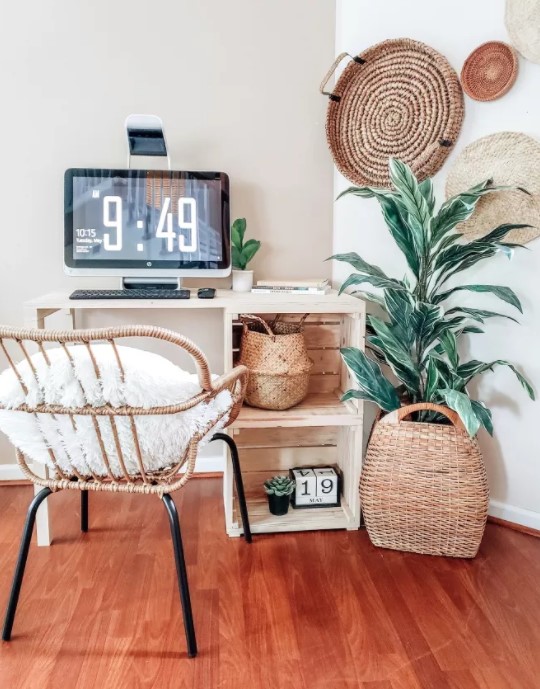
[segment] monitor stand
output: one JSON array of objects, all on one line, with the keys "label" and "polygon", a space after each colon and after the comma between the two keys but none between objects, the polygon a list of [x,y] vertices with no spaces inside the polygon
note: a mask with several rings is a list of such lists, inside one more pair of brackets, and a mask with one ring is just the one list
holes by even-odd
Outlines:
[{"label": "monitor stand", "polygon": [[131,289],[160,289],[169,290],[180,289],[181,285],[181,279],[172,277],[156,278],[134,277],[126,278],[125,276],[122,280],[122,289],[128,290]]}]

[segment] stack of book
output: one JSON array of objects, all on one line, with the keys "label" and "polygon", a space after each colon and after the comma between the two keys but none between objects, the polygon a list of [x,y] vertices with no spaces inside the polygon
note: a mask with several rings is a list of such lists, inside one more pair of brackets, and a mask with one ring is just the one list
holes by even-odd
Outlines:
[{"label": "stack of book", "polygon": [[259,280],[256,285],[252,287],[252,293],[277,294],[323,295],[329,292],[330,286],[328,279],[314,279],[312,280],[288,280],[284,281],[276,280]]}]

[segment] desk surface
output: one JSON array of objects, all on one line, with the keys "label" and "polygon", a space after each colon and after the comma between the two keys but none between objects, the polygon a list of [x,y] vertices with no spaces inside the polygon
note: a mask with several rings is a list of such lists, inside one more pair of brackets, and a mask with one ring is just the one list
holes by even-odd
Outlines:
[{"label": "desk surface", "polygon": [[24,303],[25,309],[36,311],[40,310],[83,309],[88,310],[97,309],[219,309],[231,313],[244,313],[248,312],[271,313],[285,311],[289,313],[363,313],[365,309],[365,302],[347,294],[339,296],[335,289],[324,295],[287,295],[239,293],[228,290],[217,290],[215,299],[198,299],[194,289],[189,300],[173,300],[129,299],[107,300],[103,299],[89,300],[69,300],[69,292],[49,293]]}]

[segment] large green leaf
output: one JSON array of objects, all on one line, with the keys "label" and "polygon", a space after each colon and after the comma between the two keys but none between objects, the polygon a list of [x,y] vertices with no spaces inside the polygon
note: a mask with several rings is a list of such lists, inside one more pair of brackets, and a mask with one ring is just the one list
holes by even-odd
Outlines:
[{"label": "large green leaf", "polygon": [[516,368],[513,364],[505,360],[496,360],[489,362],[484,362],[476,360],[472,360],[459,366],[458,373],[464,380],[466,385],[476,376],[489,370],[492,371],[497,366],[504,366],[509,368],[514,374],[531,399],[535,400],[535,393],[530,383]]},{"label": "large green leaf", "polygon": [[245,270],[245,263],[240,250],[233,244],[231,248],[232,252],[232,262],[233,268],[241,270]]},{"label": "large green leaf", "polygon": [[340,349],[341,354],[345,363],[354,375],[356,379],[361,392],[366,396],[362,399],[368,399],[374,402],[382,409],[386,411],[392,411],[400,407],[400,400],[394,387],[384,376],[379,365],[374,361],[365,355],[365,353],[358,349],[349,347]]},{"label": "large green leaf", "polygon": [[399,334],[400,338],[408,348],[414,339],[414,333],[410,327],[410,319],[414,306],[414,300],[410,293],[404,290],[398,290],[389,288],[384,291],[385,308],[390,318],[395,331]]},{"label": "large green leaf", "polygon": [[246,229],[247,222],[245,218],[239,218],[234,221],[232,225],[231,232],[231,238],[232,244],[241,250],[243,246],[243,241]]},{"label": "large green leaf", "polygon": [[449,309],[445,315],[456,314],[462,315],[483,324],[485,319],[496,317],[500,317],[508,319],[518,323],[516,319],[511,316],[489,310],[464,307],[456,307]]},{"label": "large green leaf", "polygon": [[478,431],[480,426],[480,422],[476,414],[470,399],[465,393],[450,389],[444,389],[439,391],[447,406],[457,412],[470,436],[474,437]]},{"label": "large green leaf", "polygon": [[430,214],[432,214],[434,210],[436,201],[434,191],[432,180],[428,178],[419,183],[419,188],[420,192],[426,201]]},{"label": "large green leaf", "polygon": [[448,358],[451,368],[455,370],[458,368],[459,360],[457,349],[457,340],[454,332],[448,329],[440,335],[440,342]]},{"label": "large green leaf", "polygon": [[336,197],[336,201],[343,197],[352,195],[364,198],[376,198],[393,197],[397,195],[394,191],[380,188],[362,187],[349,187]]},{"label": "large green leaf", "polygon": [[433,357],[428,357],[428,361],[426,369],[426,378],[424,386],[424,397],[426,401],[434,401],[434,395],[440,385],[441,380],[436,361]]},{"label": "large green leaf", "polygon": [[409,214],[417,220],[425,230],[430,219],[430,213],[428,204],[421,190],[417,179],[409,166],[395,158],[391,158],[389,162],[390,177],[393,184],[400,194],[401,200]]},{"label": "large green leaf", "polygon": [[421,302],[417,302],[410,318],[410,327],[414,333],[416,341],[421,349],[427,348],[436,336],[436,328],[437,324],[442,323],[442,318],[444,313],[442,307],[432,304]]},{"label": "large green leaf", "polygon": [[374,343],[382,351],[387,363],[398,378],[412,393],[417,393],[420,385],[420,374],[418,368],[411,358],[409,352],[396,335],[391,327],[375,316],[369,316],[369,322],[376,333],[376,338],[370,338],[370,341]]},{"label": "large green leaf", "polygon": [[385,308],[385,302],[384,298],[374,293],[360,290],[355,290],[350,293],[355,295],[366,301],[374,303],[383,308]]},{"label": "large green leaf", "polygon": [[260,248],[261,242],[257,240],[249,239],[244,245],[242,251],[242,256],[246,266],[253,258]]},{"label": "large green leaf", "polygon": [[390,197],[380,197],[378,198],[386,224],[394,240],[404,256],[413,274],[418,278],[420,263],[417,244],[411,228],[404,218],[400,209],[400,203],[396,198]]},{"label": "large green leaf", "polygon": [[372,276],[365,274],[357,273],[353,273],[344,281],[339,290],[339,294],[342,294],[348,287],[367,283],[377,288],[388,288],[405,289],[403,284],[390,278],[376,276]]},{"label": "large green leaf", "polygon": [[474,284],[472,285],[461,285],[453,288],[445,292],[440,293],[433,298],[433,303],[440,303],[459,291],[467,291],[479,293],[489,293],[493,294],[505,302],[515,307],[521,312],[523,312],[521,302],[511,288],[503,286],[495,285]]},{"label": "large green leaf", "polygon": [[478,401],[471,400],[471,404],[473,411],[480,423],[487,431],[493,437],[493,428],[492,415],[490,410],[482,403]]}]

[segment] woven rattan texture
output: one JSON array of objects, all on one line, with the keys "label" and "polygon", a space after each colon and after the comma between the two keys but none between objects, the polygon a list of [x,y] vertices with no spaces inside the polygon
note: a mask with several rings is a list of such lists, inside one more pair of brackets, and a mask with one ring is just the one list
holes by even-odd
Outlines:
[{"label": "woven rattan texture", "polygon": [[388,157],[398,158],[409,165],[421,181],[439,170],[455,143],[460,131],[464,112],[463,95],[458,76],[445,58],[432,48],[420,42],[408,38],[383,41],[360,54],[360,61],[351,61],[338,80],[329,101],[326,124],[327,139],[337,167],[346,178],[360,186],[389,187]]},{"label": "woven rattan texture", "polygon": [[309,358],[303,332],[303,323],[307,314],[298,323],[282,322],[276,320],[271,326],[257,316],[246,315],[242,316],[243,326],[241,345],[240,363],[249,369],[249,378],[245,397],[246,403],[254,407],[275,410],[285,410],[300,403],[307,395],[312,362]]},{"label": "woven rattan texture", "polygon": [[[198,445],[200,441],[219,419],[213,422],[212,426],[193,436],[183,456],[174,464],[160,471],[149,472],[144,466],[137,430],[137,416],[166,415],[182,412],[212,398],[224,389],[230,390],[233,402],[226,425],[232,423],[238,415],[243,401],[247,380],[247,370],[241,366],[213,381],[208,363],[203,353],[193,342],[178,334],[162,328],[147,326],[124,326],[124,327],[89,330],[55,331],[0,327],[0,351],[16,375],[25,395],[27,390],[16,364],[18,359],[26,360],[36,376],[30,356],[31,347],[37,347],[48,364],[46,343],[53,343],[63,348],[67,358],[72,362],[68,345],[74,343],[86,346],[93,363],[97,380],[101,380],[101,374],[92,350],[92,343],[107,342],[113,349],[120,373],[123,378],[124,371],[116,344],[117,339],[132,337],[152,338],[169,342],[180,347],[189,353],[195,362],[202,392],[187,401],[176,405],[145,408],[128,406],[114,407],[108,404],[96,408],[87,402],[83,407],[63,407],[58,405],[40,404],[33,407],[23,404],[13,410],[31,414],[68,414],[74,429],[79,415],[92,416],[104,463],[108,470],[108,476],[82,475],[73,467],[69,474],[61,469],[52,449],[48,451],[56,472],[51,478],[44,478],[34,473],[21,452],[17,452],[18,462],[25,476],[36,484],[53,490],[66,489],[157,494],[161,495],[182,488],[194,471]],[[139,472],[134,474],[128,472],[122,459],[122,453],[116,423],[117,416],[129,417]],[[119,478],[112,473],[97,419],[100,416],[108,416],[124,476]]]},{"label": "woven rattan texture", "polygon": [[540,0],[506,0],[505,22],[512,45],[527,59],[536,63],[540,63]]},{"label": "woven rattan texture", "polygon": [[516,80],[518,71],[518,60],[516,52],[504,42],[492,41],[483,44],[474,50],[466,60],[461,73],[461,81],[464,91],[472,98],[479,101],[489,101],[497,99],[507,93]]},{"label": "woven rattan texture", "polygon": [[361,504],[370,539],[375,546],[425,554],[470,558],[476,555],[482,538],[487,517],[488,489],[485,468],[477,441],[452,425],[400,421],[392,424],[376,423],[368,446],[360,483]]},{"label": "woven rattan texture", "polygon": [[446,185],[446,196],[451,197],[487,179],[492,179],[495,185],[527,188],[529,195],[519,191],[506,191],[490,194],[481,198],[472,217],[467,221],[458,225],[457,229],[469,239],[478,238],[503,223],[524,223],[532,227],[511,231],[505,240],[515,243],[524,244],[540,235],[540,142],[524,134],[516,132],[500,132],[479,139],[469,145],[460,153],[449,173]]}]

